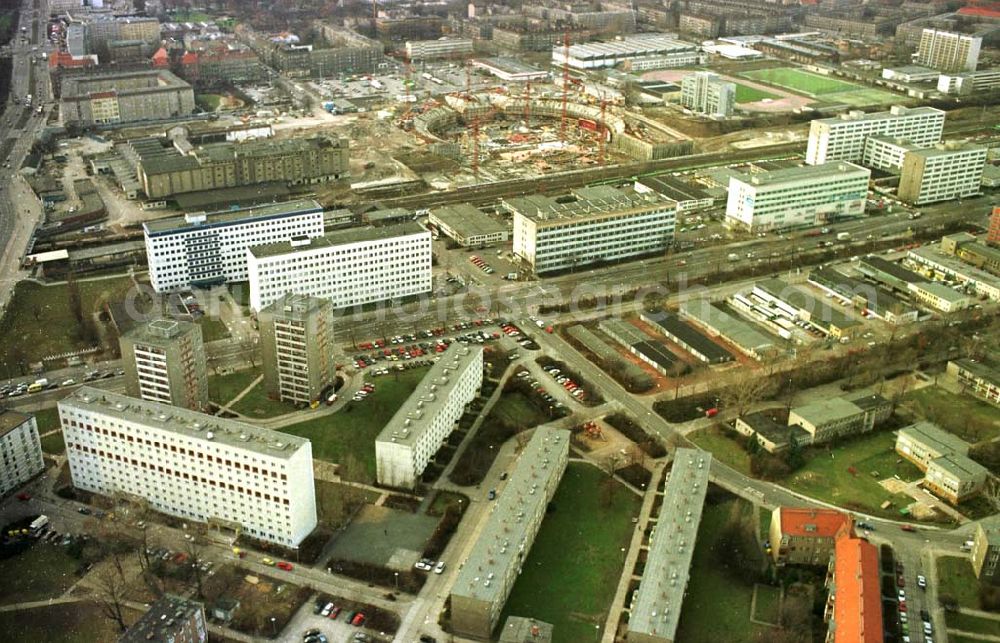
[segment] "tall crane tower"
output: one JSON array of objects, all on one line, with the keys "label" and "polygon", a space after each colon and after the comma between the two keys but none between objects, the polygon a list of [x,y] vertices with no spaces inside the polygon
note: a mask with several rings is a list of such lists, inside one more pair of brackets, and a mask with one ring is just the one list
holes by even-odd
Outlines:
[{"label": "tall crane tower", "polygon": [[569,78],[569,63],[568,65],[570,47],[569,30],[564,31],[564,50],[563,73],[563,87],[560,135],[561,142],[565,145],[566,139],[567,113]]}]

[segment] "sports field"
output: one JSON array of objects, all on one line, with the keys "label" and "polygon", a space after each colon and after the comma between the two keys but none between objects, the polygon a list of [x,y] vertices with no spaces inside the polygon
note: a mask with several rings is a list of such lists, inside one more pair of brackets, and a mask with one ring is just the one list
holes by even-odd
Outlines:
[{"label": "sports field", "polygon": [[760,101],[766,99],[770,99],[774,100],[781,97],[776,94],[771,93],[740,83],[736,83],[735,103],[747,103]]},{"label": "sports field", "polygon": [[881,104],[899,101],[899,96],[882,90],[871,89],[849,82],[793,68],[785,67],[750,71],[739,74],[745,78],[791,91],[829,103],[841,103],[853,106]]}]

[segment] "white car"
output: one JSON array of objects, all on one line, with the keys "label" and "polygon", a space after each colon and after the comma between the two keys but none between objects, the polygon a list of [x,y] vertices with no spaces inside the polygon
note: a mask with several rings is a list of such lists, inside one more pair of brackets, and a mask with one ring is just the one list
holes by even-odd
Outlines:
[{"label": "white car", "polygon": [[71,379],[64,380],[61,384],[61,386],[65,387],[74,385],[76,383],[74,379],[70,378]]},{"label": "white car", "polygon": [[445,568],[445,564],[444,561],[439,561],[435,567],[434,568],[434,573],[438,574],[442,574]]}]

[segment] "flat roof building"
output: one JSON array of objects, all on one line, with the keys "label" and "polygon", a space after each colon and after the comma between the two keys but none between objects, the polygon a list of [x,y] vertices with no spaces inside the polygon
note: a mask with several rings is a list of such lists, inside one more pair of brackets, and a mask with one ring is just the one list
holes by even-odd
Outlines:
[{"label": "flat roof building", "polygon": [[1000,518],[992,516],[979,521],[977,525],[971,555],[972,567],[978,579],[983,582],[987,582],[995,585],[1000,584]]},{"label": "flat roof building", "polygon": [[636,181],[634,187],[637,192],[652,191],[665,198],[677,202],[678,213],[712,207],[716,199],[699,187],[670,176],[656,176],[654,177],[644,177]]},{"label": "flat roof building", "polygon": [[513,58],[499,58],[477,59],[472,60],[473,67],[481,69],[506,82],[543,82],[549,80],[549,72],[532,67]]},{"label": "flat roof building", "polygon": [[45,467],[35,416],[0,407],[0,460],[4,464],[0,469],[0,498],[5,497],[45,469]]},{"label": "flat roof building", "polygon": [[969,197],[980,194],[982,177],[987,155],[987,148],[978,145],[951,142],[938,144],[931,148],[906,150],[900,170],[900,179],[897,194],[900,200],[916,205]]},{"label": "flat roof building", "polygon": [[886,286],[895,292],[909,293],[911,284],[928,282],[927,278],[886,259],[875,255],[868,255],[860,259],[857,269],[863,275]]},{"label": "flat roof building", "polygon": [[983,37],[929,28],[925,28],[922,33],[914,60],[916,64],[946,72],[974,72],[977,67]]},{"label": "flat roof building", "polygon": [[871,171],[847,161],[829,163],[749,174],[730,178],[725,222],[727,226],[752,231],[793,228],[816,225],[845,218],[863,216]]},{"label": "flat roof building", "polygon": [[259,310],[289,292],[331,299],[335,308],[343,308],[427,293],[432,289],[432,256],[431,233],[415,222],[391,226],[347,229],[316,238],[296,237],[290,241],[252,247],[247,250],[251,309]]},{"label": "flat roof building", "polygon": [[817,444],[848,436],[870,431],[878,424],[888,419],[892,409],[891,403],[880,395],[863,393],[847,397],[835,397],[792,408],[789,413],[788,424],[801,426],[810,436],[810,443]]},{"label": "flat roof building", "polygon": [[709,480],[711,454],[702,450],[678,448],[675,453],[669,481],[665,484],[663,501],[649,547],[641,579],[630,608],[626,639],[630,643],[672,643],[676,640],[676,633],[684,598]]},{"label": "flat roof building", "polygon": [[258,312],[262,364],[264,372],[264,385],[268,398],[305,405],[318,400],[325,386],[334,384],[336,368],[333,306],[331,300],[291,293],[287,293]]},{"label": "flat roof building", "polygon": [[118,643],[205,643],[208,639],[208,627],[203,604],[192,600],[170,594],[166,594],[157,600],[149,607],[148,611],[119,638]]},{"label": "flat roof building", "polygon": [[317,522],[313,476],[311,443],[305,439],[232,420],[154,402],[145,401],[85,386],[60,401],[58,407],[73,485],[80,489],[108,496],[122,493],[147,500],[151,509],[186,520],[201,522],[287,547],[295,547],[314,530]]},{"label": "flat roof building", "polygon": [[755,438],[760,446],[770,453],[778,453],[787,449],[794,440],[797,445],[809,444],[812,436],[800,426],[788,424],[788,413],[786,408],[779,408],[750,413],[736,419],[734,427],[737,432],[745,436]]},{"label": "flat roof building", "polygon": [[197,323],[168,319],[157,319],[136,326],[122,335],[119,340],[125,377],[126,389],[129,395],[142,399],[200,411],[208,405],[208,395],[206,361],[201,326]]},{"label": "flat roof building", "polygon": [[850,306],[868,316],[874,316],[896,326],[917,321],[919,312],[915,307],[899,299],[883,287],[847,275],[831,267],[824,267],[811,270],[808,277],[808,282],[833,296],[846,305]]},{"label": "flat roof building", "polygon": [[499,643],[552,643],[553,625],[536,619],[513,616],[509,616],[504,623],[500,632]]},{"label": "flat roof building", "polygon": [[801,320],[835,338],[851,337],[857,330],[861,323],[836,309],[825,301],[817,298],[807,291],[776,278],[770,278],[756,282],[751,292],[752,297],[765,303],[772,307],[782,316],[792,321]]},{"label": "flat roof building", "polygon": [[733,355],[710,339],[692,326],[684,322],[675,314],[667,312],[643,312],[640,318],[704,363],[715,364],[732,361]]},{"label": "flat roof building", "polygon": [[899,430],[895,446],[896,452],[913,463],[925,473],[923,485],[936,495],[956,505],[965,500],[978,494],[983,487],[989,474],[988,470],[968,457],[970,445],[956,436],[941,429],[931,422],[921,421]]},{"label": "flat roof building", "polygon": [[552,49],[552,62],[554,66],[561,66],[565,64],[576,69],[594,69],[610,67],[625,64],[634,70],[684,66],[700,62],[697,44],[677,40],[672,34],[655,34],[651,33],[630,35],[613,41],[578,44],[570,46],[567,58],[564,46],[557,46]]},{"label": "flat roof building", "polygon": [[570,432],[544,425],[537,428],[519,456],[507,483],[501,489],[468,557],[463,563],[450,593],[452,629],[459,635],[488,639],[499,622],[500,614],[542,523],[549,503],[555,493],[567,464]]},{"label": "flat roof building", "polygon": [[682,90],[681,105],[693,112],[713,118],[727,118],[732,117],[735,105],[736,84],[724,80],[716,73],[699,71],[684,77],[681,83]]},{"label": "flat roof building", "polygon": [[750,324],[729,314],[714,304],[704,299],[687,301],[680,306],[679,313],[682,318],[690,320],[710,333],[721,337],[734,346],[744,354],[759,360],[773,353],[776,348],[773,339]]},{"label": "flat roof building", "polygon": [[513,253],[537,274],[582,267],[590,264],[616,261],[665,251],[673,241],[677,204],[652,193],[642,194],[609,186],[596,186],[575,189],[571,195],[559,198],[541,195],[503,199],[500,205],[513,215]]},{"label": "flat roof building", "polygon": [[456,343],[440,354],[440,358],[429,370],[421,382],[380,432],[375,441],[376,462],[378,483],[388,487],[414,489],[419,481],[421,474],[450,434],[467,406],[477,395],[483,380],[483,349],[479,346],[469,346]]},{"label": "flat roof building", "polygon": [[151,286],[158,292],[228,282],[249,280],[246,251],[250,246],[290,240],[294,237],[317,237],[324,233],[323,208],[313,199],[303,199],[289,202],[211,213],[194,213],[143,223],[143,229]]},{"label": "flat roof building", "polygon": [[64,124],[95,125],[106,125],[160,120],[190,115],[195,108],[193,88],[168,70],[157,69],[113,74],[100,74],[69,76],[62,80],[60,90],[60,115]]},{"label": "flat roof building", "polygon": [[908,250],[905,263],[930,279],[953,280],[965,287],[971,288],[975,295],[995,301],[1000,301],[1000,278],[957,257],[932,246],[921,246]]},{"label": "flat roof building", "polygon": [[811,120],[807,147],[806,164],[817,165],[839,160],[858,162],[862,160],[865,142],[868,137],[881,136],[906,140],[915,145],[923,147],[934,145],[940,141],[945,117],[945,111],[928,107],[909,108],[897,105],[892,107],[889,111],[866,113],[859,111],[850,111],[835,117]]},{"label": "flat roof building", "polygon": [[970,297],[942,283],[928,281],[911,283],[908,288],[913,299],[932,309],[946,313],[953,312],[967,308],[971,305],[972,301]]},{"label": "flat roof building", "polygon": [[428,223],[435,227],[462,247],[480,247],[507,242],[509,234],[507,225],[497,220],[467,202],[458,204],[448,205],[432,209],[428,218]]},{"label": "flat roof building", "polygon": [[419,61],[446,58],[467,56],[473,54],[473,40],[463,38],[441,38],[433,40],[408,41],[405,43],[406,55],[412,61]]},{"label": "flat roof building", "polygon": [[996,406],[1000,406],[1000,367],[994,357],[990,355],[980,359],[961,359],[948,361],[946,372],[960,385],[962,391],[980,398]]},{"label": "flat roof building", "polygon": [[626,348],[634,355],[663,375],[670,376],[679,376],[689,371],[688,366],[661,343],[653,341],[651,337],[637,327],[623,320],[614,318],[609,318],[598,322],[598,328],[611,338]]}]

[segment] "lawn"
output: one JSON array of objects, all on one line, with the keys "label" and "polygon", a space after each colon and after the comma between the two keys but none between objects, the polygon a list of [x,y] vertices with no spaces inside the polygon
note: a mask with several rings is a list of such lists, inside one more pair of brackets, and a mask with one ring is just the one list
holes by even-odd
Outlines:
[{"label": "lawn", "polygon": [[61,431],[53,433],[40,439],[42,449],[44,453],[51,455],[62,455],[65,451],[65,444],[63,434]]},{"label": "lawn", "polygon": [[253,418],[269,418],[287,414],[295,411],[296,407],[291,403],[271,399],[267,395],[263,380],[257,384],[247,394],[231,407],[233,411],[242,415]]},{"label": "lawn", "polygon": [[217,404],[225,405],[250,385],[256,379],[262,375],[262,368],[254,368],[236,371],[225,375],[213,375],[208,377],[208,385],[209,399]]},{"label": "lawn", "polygon": [[545,518],[505,606],[500,622],[511,614],[536,618],[554,625],[554,642],[594,641],[596,625],[602,628],[622,569],[623,558],[620,549],[628,545],[632,531],[632,518],[638,514],[641,499],[617,482],[609,505],[601,505],[599,487],[605,477],[603,472],[589,464],[570,463],[552,501],[552,510]]},{"label": "lawn", "polygon": [[[44,641],[48,643],[92,643],[96,641],[116,641],[120,634],[112,621],[103,615],[95,604],[87,602],[76,603],[5,612],[0,612],[0,630],[7,641]],[[139,614],[133,610],[125,609],[126,623],[131,624],[138,620]]]},{"label": "lawn", "polygon": [[399,372],[375,380],[376,390],[362,402],[348,402],[346,406],[335,414],[324,416],[282,428],[280,431],[311,439],[313,458],[341,463],[345,455],[351,453],[360,456],[373,480],[375,475],[375,438],[417,386],[426,374],[428,368],[422,367]]},{"label": "lawn", "polygon": [[740,442],[732,435],[714,426],[691,432],[687,437],[698,446],[703,449],[711,452],[714,457],[744,475],[750,475],[750,457]]},{"label": "lawn", "polygon": [[961,607],[976,609],[980,609],[979,594],[979,581],[975,576],[969,559],[963,557],[947,556],[937,558],[938,593],[939,601],[942,596],[949,596]]},{"label": "lawn", "polygon": [[[5,339],[0,346],[0,378],[16,377],[23,375],[17,367],[19,360],[28,363],[37,361],[47,356],[70,352],[88,347],[79,337],[77,323],[70,309],[67,286],[63,284],[44,286],[28,281],[22,281],[17,284],[6,314],[0,322],[0,333]],[[121,297],[132,283],[129,277],[115,278],[78,282],[81,300],[85,311],[96,311],[101,303],[112,297]]]},{"label": "lawn", "polygon": [[248,282],[232,282],[227,284],[227,288],[235,302],[244,308],[248,308],[250,301],[250,292]]},{"label": "lawn", "polygon": [[767,585],[757,584],[755,588],[756,596],[755,612],[754,615],[756,619],[764,622],[778,624],[780,617],[780,600],[781,592],[780,588]]},{"label": "lawn", "polygon": [[735,103],[745,103],[756,102],[765,99],[775,99],[780,98],[778,95],[765,91],[740,83],[736,83]]},{"label": "lawn", "polygon": [[79,561],[66,554],[68,548],[44,543],[37,543],[25,552],[8,559],[0,560],[0,578],[5,579],[0,588],[0,604],[41,600],[57,597],[67,590],[77,579],[75,572],[80,565]]},{"label": "lawn", "polygon": [[[890,431],[880,431],[864,435],[829,448],[805,449],[806,464],[781,482],[783,486],[806,495],[847,508],[881,516],[899,518],[899,510],[913,501],[910,497],[902,494],[890,494],[878,482],[896,475],[907,482],[918,479],[923,476],[915,466],[899,457],[894,450],[895,438]],[[880,504],[886,500],[892,501],[894,505],[885,510],[880,509]]]},{"label": "lawn", "polygon": [[51,431],[60,429],[61,425],[59,419],[57,406],[50,408],[32,412],[36,420],[38,431],[40,435]]},{"label": "lawn", "polygon": [[203,316],[198,320],[202,330],[203,342],[210,342],[230,337],[229,331],[225,324],[220,319],[212,317]]},{"label": "lawn", "polygon": [[545,421],[546,419],[535,404],[523,394],[519,392],[504,393],[492,409],[491,414],[503,421],[520,426],[535,426]]},{"label": "lawn", "polygon": [[760,81],[811,96],[855,91],[860,88],[855,84],[788,67],[784,68],[765,69],[745,72],[740,75],[756,81]]},{"label": "lawn", "polygon": [[[996,636],[1000,636],[1000,620],[996,620],[982,617],[954,612],[946,612],[946,622],[948,628],[952,628],[966,632],[983,634]],[[949,635],[949,641],[955,638]]]},{"label": "lawn", "polygon": [[197,94],[196,101],[197,106],[208,112],[213,112],[219,109],[223,96],[216,94]]},{"label": "lawn", "polygon": [[1000,415],[994,407],[987,403],[967,395],[958,395],[938,386],[929,386],[908,393],[904,399],[903,406],[918,415],[937,424],[946,430],[971,443],[987,440],[1000,435]]},{"label": "lawn", "polygon": [[726,557],[718,549],[721,533],[730,516],[734,503],[745,504],[749,510],[750,505],[740,500],[729,500],[716,504],[706,504],[704,509],[693,556],[686,596],[683,603],[676,639],[688,643],[717,643],[721,641],[732,643],[756,641],[755,635],[769,630],[761,626],[752,625],[749,620],[754,585],[737,573],[728,572],[720,562]]}]

